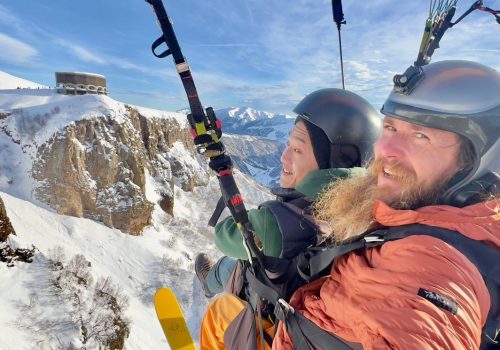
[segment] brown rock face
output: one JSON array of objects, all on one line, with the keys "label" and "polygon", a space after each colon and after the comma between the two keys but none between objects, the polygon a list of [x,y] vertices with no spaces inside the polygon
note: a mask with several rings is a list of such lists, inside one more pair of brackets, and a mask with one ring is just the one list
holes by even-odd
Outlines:
[{"label": "brown rock face", "polygon": [[208,177],[205,173],[196,173],[182,162],[186,156],[178,157],[170,152],[175,142],[181,142],[185,149],[189,151],[188,157],[193,157],[194,147],[186,129],[180,126],[176,119],[147,118],[139,114],[135,109],[127,108],[128,114],[123,122],[118,122],[114,119],[101,117],[80,120],[67,126],[64,131],[53,136],[49,141],[38,148],[37,160],[33,165],[33,177],[39,184],[35,191],[37,198],[55,208],[58,213],[80,217],[85,217],[100,221],[109,226],[134,234],[140,233],[143,228],[151,222],[151,215],[154,205],[146,199],[145,193],[146,179],[146,171],[162,186],[161,207],[172,215],[173,207],[173,187],[174,183],[186,190],[191,190],[194,185],[205,185]]},{"label": "brown rock face", "polygon": [[5,241],[7,238],[9,234],[16,234],[10,220],[7,215],[3,200],[2,200],[0,196],[0,241]]}]

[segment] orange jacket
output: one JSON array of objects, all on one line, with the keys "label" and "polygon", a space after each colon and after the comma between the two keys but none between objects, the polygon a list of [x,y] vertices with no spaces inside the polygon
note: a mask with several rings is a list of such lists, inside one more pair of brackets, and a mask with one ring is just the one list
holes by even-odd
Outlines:
[{"label": "orange jacket", "polygon": [[[485,322],[490,306],[490,297],[481,275],[474,265],[456,249],[440,240],[429,236],[411,236],[406,238],[388,243],[376,248],[351,253],[339,258],[332,266],[331,275],[313,282],[299,289],[291,299],[291,305],[321,327],[348,341],[362,344],[364,350],[379,349],[423,350],[438,349],[478,349],[481,337],[481,330]],[[373,214],[377,222],[385,226],[395,226],[418,223],[455,230],[472,239],[482,240],[500,249],[500,216],[497,202],[490,201],[462,208],[443,206],[430,206],[414,210],[396,210],[379,201],[375,204]],[[434,305],[416,294],[420,288],[437,293],[458,303],[458,311],[456,315]],[[291,340],[280,324],[273,346],[274,350],[292,349]]]}]

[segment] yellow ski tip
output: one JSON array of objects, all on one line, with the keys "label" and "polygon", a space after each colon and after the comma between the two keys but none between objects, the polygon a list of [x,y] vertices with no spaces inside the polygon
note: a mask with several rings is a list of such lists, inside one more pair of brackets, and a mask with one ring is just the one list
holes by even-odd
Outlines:
[{"label": "yellow ski tip", "polygon": [[186,323],[182,310],[178,301],[173,292],[168,288],[161,288],[155,293],[154,300],[155,309],[162,328],[169,344],[172,350],[196,350],[195,346]]}]

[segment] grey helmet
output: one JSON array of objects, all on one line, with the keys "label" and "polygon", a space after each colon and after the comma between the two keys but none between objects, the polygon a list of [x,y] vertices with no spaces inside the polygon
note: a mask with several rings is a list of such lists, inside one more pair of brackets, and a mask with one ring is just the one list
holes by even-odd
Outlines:
[{"label": "grey helmet", "polygon": [[[309,122],[320,128],[326,135],[331,144],[331,164],[337,163],[335,157],[349,155],[351,166],[360,166],[366,164],[371,158],[373,154],[373,146],[381,131],[381,117],[373,107],[366,100],[354,93],[345,90],[333,88],[325,88],[311,93],[304,98],[293,110],[300,118]],[[353,152],[345,152],[347,146]]]},{"label": "grey helmet", "polygon": [[[499,180],[500,162],[500,73],[494,69],[478,63],[460,60],[452,60],[438,62],[418,68],[419,72],[408,79],[400,79],[404,75],[395,76],[395,87],[385,102],[381,110],[384,115],[423,126],[445,130],[461,135],[471,143],[474,154],[473,164],[465,171],[456,175],[440,199],[442,203],[463,206],[478,200],[481,194],[496,193],[500,184]],[[408,89],[399,82],[410,81],[412,86]]]}]

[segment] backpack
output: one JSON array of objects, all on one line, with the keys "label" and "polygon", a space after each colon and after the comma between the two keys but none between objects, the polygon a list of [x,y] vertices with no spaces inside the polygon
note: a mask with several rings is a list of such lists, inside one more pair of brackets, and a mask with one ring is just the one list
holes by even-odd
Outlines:
[{"label": "backpack", "polygon": [[297,288],[305,283],[297,272],[294,258],[300,253],[309,247],[316,245],[318,236],[320,232],[312,216],[311,211],[313,200],[294,190],[282,190],[274,193],[278,196],[276,200],[267,201],[261,204],[259,208],[265,207],[272,213],[278,225],[282,239],[282,251],[279,258],[262,255],[262,264],[252,264],[245,260],[238,260],[226,287],[226,292],[233,294],[248,302],[242,312],[231,324],[225,332],[224,340],[226,348],[239,350],[256,349],[255,336],[256,329],[260,330],[261,337],[271,348],[272,340],[260,327],[256,327],[254,315],[259,315],[259,319],[270,318],[273,323],[275,319],[273,311],[274,307],[270,304],[263,304],[258,295],[249,286],[247,274],[258,275],[262,278],[267,278],[269,283],[279,294],[289,298]]},{"label": "backpack", "polygon": [[[325,247],[311,247],[291,261],[282,262],[282,271],[284,275],[296,279],[300,276],[298,285],[304,284],[329,273],[329,269],[334,259],[343,255],[359,249],[370,249],[381,245],[387,242],[405,238],[414,235],[426,235],[440,239],[454,247],[470,260],[477,268],[483,277],[491,298],[491,305],[485,326],[482,331],[482,338],[480,350],[491,350],[500,348],[500,254],[499,250],[481,241],[476,241],[454,231],[420,224],[414,224],[395,227],[385,227],[372,231],[355,241],[340,245]],[[333,349],[346,350],[359,349],[360,345],[348,342],[324,330],[294,310],[287,302],[287,298],[281,292],[282,288],[274,286],[272,279],[267,276],[266,271],[258,269],[246,269],[245,276],[248,289],[258,296],[258,300],[265,299],[269,305],[274,307],[273,313],[276,318],[284,323],[296,349],[305,350],[314,350]],[[445,308],[451,306],[446,304],[448,300],[442,300],[438,294],[425,299],[434,301],[435,305]],[[277,258],[271,258],[273,266],[278,266]]]}]

